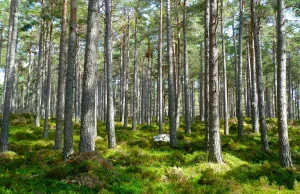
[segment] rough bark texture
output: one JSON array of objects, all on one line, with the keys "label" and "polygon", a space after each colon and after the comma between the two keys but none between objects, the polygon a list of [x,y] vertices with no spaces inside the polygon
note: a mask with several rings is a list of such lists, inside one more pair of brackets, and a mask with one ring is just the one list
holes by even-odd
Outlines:
[{"label": "rough bark texture", "polygon": [[186,39],[187,33],[187,29],[186,7],[186,0],[184,0],[184,5],[183,24],[183,30],[184,48],[184,85],[185,103],[185,126],[186,124],[185,132],[189,134],[191,133],[191,128],[190,124],[191,120],[190,115],[190,109],[189,84],[189,73],[188,60],[187,41],[187,37]]},{"label": "rough bark texture", "polygon": [[258,22],[256,17],[255,6],[255,0],[251,0],[251,8],[252,24],[254,36],[253,35],[255,50],[255,55],[256,73],[257,85],[258,99],[259,119],[260,132],[261,134],[262,151],[267,151],[269,150],[269,146],[268,142],[266,125],[265,114],[264,92],[262,66],[261,57],[260,38]]},{"label": "rough bark texture", "polygon": [[73,93],[74,77],[74,73],[76,58],[76,34],[77,22],[76,24],[77,18],[77,7],[76,0],[72,0],[71,2],[70,11],[71,12],[70,17],[70,22],[69,41],[68,46],[67,67],[66,76],[65,97],[64,122],[64,143],[63,156],[65,161],[69,156],[69,155],[73,153],[73,140],[72,127],[73,105]]},{"label": "rough bark texture", "polygon": [[210,12],[209,35],[209,55],[210,59],[209,66],[209,89],[210,87],[209,94],[209,146],[209,152],[208,161],[216,163],[222,163],[221,143],[220,138],[219,115],[219,91],[218,68],[218,56],[217,37],[217,33],[216,35],[217,29],[217,0],[210,0]]},{"label": "rough bark texture", "polygon": [[169,95],[169,112],[170,132],[170,146],[174,148],[175,147],[177,147],[177,143],[176,124],[176,119],[175,100],[175,91],[173,75],[172,50],[171,27],[170,7],[170,0],[167,0],[166,10],[167,16],[167,40],[168,68],[168,75]]},{"label": "rough bark texture", "polygon": [[205,0],[205,11],[204,15],[205,23],[205,42],[204,46],[205,54],[205,73],[204,85],[206,86],[204,90],[204,96],[205,110],[204,114],[205,124],[205,146],[207,150],[209,146],[209,28],[210,8],[210,2],[209,0]]},{"label": "rough bark texture", "polygon": [[240,0],[240,5],[239,32],[239,37],[238,58],[237,70],[238,72],[236,87],[237,87],[237,109],[238,127],[238,137],[241,138],[242,138],[244,134],[243,125],[243,121],[242,102],[242,85],[243,87],[242,79],[243,81],[242,74],[242,43],[243,29],[244,5],[244,1],[242,0]]},{"label": "rough bark texture", "polygon": [[97,61],[99,30],[99,18],[100,0],[90,0],[88,6],[87,30],[86,37],[86,43],[84,63],[83,82],[82,92],[81,115],[80,141],[79,146],[79,152],[89,152],[95,150],[95,133],[96,129],[95,104],[95,93],[97,85],[97,77],[95,72],[97,72]]},{"label": "rough bark texture", "polygon": [[11,2],[10,17],[10,21],[9,26],[10,24],[10,29],[9,33],[12,34],[8,37],[12,40],[10,40],[10,44],[8,46],[9,57],[7,62],[6,71],[6,77],[7,81],[5,87],[6,87],[4,97],[3,107],[2,124],[1,129],[0,148],[0,152],[3,152],[8,151],[8,142],[9,124],[9,120],[11,109],[11,95],[13,90],[14,82],[15,65],[16,55],[17,34],[18,18],[18,0],[12,0]]},{"label": "rough bark texture", "polygon": [[65,62],[65,53],[66,41],[67,13],[67,0],[63,0],[63,10],[61,22],[61,30],[60,39],[59,54],[58,75],[57,93],[56,110],[56,123],[55,140],[54,149],[58,150],[62,148],[62,121],[64,106],[63,100],[64,86],[64,82]]},{"label": "rough bark texture", "polygon": [[279,150],[279,154],[281,166],[285,168],[292,166],[292,162],[289,143],[287,122],[286,87],[286,48],[285,37],[284,33],[285,29],[284,4],[284,0],[277,0],[277,68],[277,94],[278,116],[278,130]]},{"label": "rough bark texture", "polygon": [[105,13],[106,17],[105,22],[106,20],[105,37],[105,58],[107,70],[107,100],[107,116],[106,129],[108,133],[108,148],[114,148],[116,145],[115,127],[114,124],[114,112],[113,93],[112,72],[112,60],[111,39],[111,0],[106,0],[105,3]]}]

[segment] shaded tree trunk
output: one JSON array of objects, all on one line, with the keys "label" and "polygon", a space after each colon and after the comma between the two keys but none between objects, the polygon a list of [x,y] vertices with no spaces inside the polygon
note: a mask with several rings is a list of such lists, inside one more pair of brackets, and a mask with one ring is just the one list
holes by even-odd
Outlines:
[{"label": "shaded tree trunk", "polygon": [[183,28],[184,54],[184,90],[185,98],[184,96],[185,102],[185,123],[186,127],[185,132],[189,134],[191,133],[191,129],[190,124],[191,120],[190,115],[190,109],[189,84],[189,73],[188,60],[187,41],[187,37],[186,39],[187,33],[187,29],[186,7],[186,0],[184,0],[184,5],[183,24]]},{"label": "shaded tree trunk", "polygon": [[167,0],[166,8],[167,22],[166,20],[167,26],[167,40],[168,68],[168,75],[169,103],[169,112],[170,132],[170,146],[173,148],[177,147],[177,143],[176,124],[176,119],[175,100],[175,92],[173,74],[172,50],[171,27],[170,4],[170,0]]},{"label": "shaded tree trunk", "polygon": [[45,112],[44,129],[43,136],[44,138],[48,138],[48,121],[49,115],[50,107],[51,83],[51,70],[52,60],[51,56],[52,44],[52,35],[53,25],[51,21],[50,27],[50,31],[48,51],[48,56],[47,73],[46,85],[45,98]]},{"label": "shaded tree trunk", "polygon": [[63,10],[61,22],[60,46],[59,56],[58,77],[57,95],[56,108],[56,123],[55,142],[54,149],[58,150],[62,148],[62,121],[64,105],[63,101],[64,81],[65,61],[65,56],[66,36],[66,27],[67,7],[67,0],[63,0]]},{"label": "shaded tree trunk", "polygon": [[73,105],[73,98],[74,72],[76,60],[76,39],[77,17],[77,7],[76,0],[72,0],[71,2],[70,11],[71,12],[70,17],[70,24],[69,37],[67,63],[66,77],[65,96],[64,122],[64,142],[63,157],[66,161],[69,156],[69,155],[73,153],[73,140],[72,127]]},{"label": "shaded tree trunk", "polygon": [[243,33],[244,7],[244,0],[240,0],[240,5],[239,32],[239,38],[238,57],[237,71],[238,73],[236,86],[237,88],[237,109],[238,127],[238,137],[241,138],[242,138],[244,134],[243,125],[243,120],[242,101],[242,90],[243,86],[242,79],[243,81],[242,67],[242,54],[243,56],[242,49],[242,39]]},{"label": "shaded tree trunk", "polygon": [[6,81],[3,106],[2,123],[1,129],[0,148],[0,152],[4,152],[8,151],[8,144],[9,124],[9,120],[11,109],[11,100],[14,82],[15,65],[16,57],[17,38],[18,16],[18,0],[12,0],[11,2],[9,27],[10,41],[9,39],[10,44],[8,44],[7,51],[9,54],[7,60],[6,71]]},{"label": "shaded tree trunk", "polygon": [[209,146],[209,59],[209,48],[210,50],[209,43],[209,31],[210,11],[210,2],[209,0],[205,0],[205,11],[204,15],[205,25],[205,41],[204,45],[205,55],[205,76],[204,85],[206,86],[204,89],[204,97],[205,111],[204,115],[205,123],[205,146],[207,150]]}]

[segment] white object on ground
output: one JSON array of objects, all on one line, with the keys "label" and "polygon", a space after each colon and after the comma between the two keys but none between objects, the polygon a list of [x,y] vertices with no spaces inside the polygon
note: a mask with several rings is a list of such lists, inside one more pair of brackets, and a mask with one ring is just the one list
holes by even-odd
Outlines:
[{"label": "white object on ground", "polygon": [[170,142],[170,138],[169,134],[160,134],[158,135],[153,137],[155,143],[156,142],[160,142],[161,141],[166,142]]}]

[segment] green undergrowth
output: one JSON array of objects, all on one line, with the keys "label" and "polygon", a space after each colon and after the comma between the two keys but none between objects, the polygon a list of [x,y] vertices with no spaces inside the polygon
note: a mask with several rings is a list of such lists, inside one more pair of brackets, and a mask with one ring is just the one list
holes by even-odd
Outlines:
[{"label": "green undergrowth", "polygon": [[[9,152],[0,153],[0,193],[101,193],[105,194],[114,193],[195,193],[300,193],[300,171],[299,167],[300,155],[300,132],[299,121],[289,122],[289,135],[294,167],[286,169],[280,168],[278,160],[278,138],[276,124],[276,119],[267,119],[270,152],[266,153],[261,151],[259,134],[251,134],[251,119],[246,118],[244,123],[245,135],[243,139],[237,139],[237,119],[229,119],[230,135],[223,135],[223,121],[221,121],[221,140],[224,164],[216,164],[208,163],[208,154],[205,150],[204,142],[205,134],[205,124],[197,119],[191,124],[192,134],[188,135],[184,133],[185,127],[182,119],[177,132],[178,142],[178,148],[174,149],[170,148],[169,144],[164,142],[157,143],[153,142],[153,136],[158,134],[159,127],[154,123],[150,125],[138,125],[136,131],[132,131],[130,127],[125,129],[120,122],[116,121],[117,146],[113,149],[107,149],[107,135],[104,122],[97,122],[96,152],[78,154],[78,149],[80,129],[80,124],[74,122],[74,152],[68,161],[62,161],[62,150],[54,150],[55,126],[55,119],[49,119],[49,138],[43,138],[43,128],[33,126],[34,115],[28,114],[24,115],[11,115],[11,125],[9,133]],[[164,133],[168,133],[168,123],[163,128]]]}]

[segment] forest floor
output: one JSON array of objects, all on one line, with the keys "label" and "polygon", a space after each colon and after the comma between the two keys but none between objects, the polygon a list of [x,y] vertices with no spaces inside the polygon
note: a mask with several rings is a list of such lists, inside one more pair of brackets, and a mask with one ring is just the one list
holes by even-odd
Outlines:
[{"label": "forest floor", "polygon": [[[122,128],[120,122],[116,122],[117,147],[113,149],[107,149],[107,134],[103,123],[98,122],[98,136],[96,140],[96,152],[81,154],[76,153],[66,162],[62,161],[62,150],[53,150],[55,133],[55,119],[50,119],[49,138],[42,138],[44,128],[32,126],[34,119],[32,115],[12,115],[9,136],[9,152],[0,154],[0,193],[85,193],[106,193],[183,193],[187,194],[202,193],[300,193],[300,170],[300,122],[289,122],[289,135],[294,167],[286,169],[280,168],[278,156],[278,140],[276,124],[276,119],[267,119],[269,141],[271,149],[269,153],[261,152],[260,135],[251,133],[251,119],[245,117],[245,137],[239,141],[237,137],[237,124],[235,119],[230,119],[230,135],[221,135],[224,164],[213,164],[207,162],[207,153],[204,149],[204,124],[196,120],[192,125],[192,134],[187,136],[184,132],[184,126],[182,121],[178,131],[178,137],[179,145],[177,149],[171,149],[168,143],[155,143],[152,137],[158,134],[158,126],[154,124],[150,126],[139,125],[137,131]],[[78,151],[80,124],[74,124],[74,150]],[[164,133],[168,133],[168,125],[164,125]]]}]

